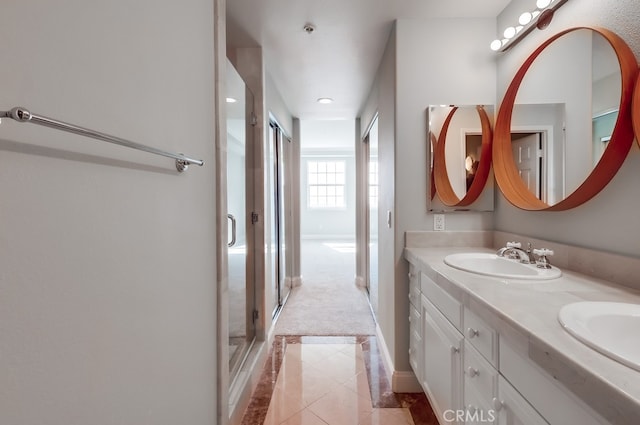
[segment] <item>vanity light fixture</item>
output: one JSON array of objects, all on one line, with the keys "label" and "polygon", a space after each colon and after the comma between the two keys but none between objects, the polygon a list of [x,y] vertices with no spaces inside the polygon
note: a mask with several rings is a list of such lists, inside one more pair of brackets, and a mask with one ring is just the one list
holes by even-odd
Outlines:
[{"label": "vanity light fixture", "polygon": [[323,97],[317,99],[317,102],[321,104],[329,104],[333,102],[333,98]]},{"label": "vanity light fixture", "polygon": [[530,12],[526,11],[519,16],[518,21],[518,25],[508,27],[504,30],[502,38],[493,40],[490,45],[491,50],[496,51],[503,52],[507,50],[518,42],[535,28],[542,29],[546,28],[550,23],[554,13],[558,8],[564,4],[568,0],[536,0],[536,9]]}]

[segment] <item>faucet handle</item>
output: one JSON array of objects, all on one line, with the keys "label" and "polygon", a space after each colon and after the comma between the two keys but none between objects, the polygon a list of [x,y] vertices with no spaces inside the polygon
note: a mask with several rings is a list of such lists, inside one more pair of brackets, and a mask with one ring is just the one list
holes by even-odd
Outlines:
[{"label": "faucet handle", "polygon": [[506,247],[511,248],[521,248],[522,244],[519,242],[515,242],[515,241],[513,242],[508,242],[506,243]]},{"label": "faucet handle", "polygon": [[549,249],[543,248],[541,249],[534,249],[533,252],[535,255],[540,256],[552,256],[554,255],[554,251]]},{"label": "faucet handle", "polygon": [[551,265],[547,257],[553,255],[555,251],[548,249],[543,249],[545,248],[541,249],[535,249],[534,248],[533,253],[539,257],[536,261],[537,268],[541,268],[550,269]]}]

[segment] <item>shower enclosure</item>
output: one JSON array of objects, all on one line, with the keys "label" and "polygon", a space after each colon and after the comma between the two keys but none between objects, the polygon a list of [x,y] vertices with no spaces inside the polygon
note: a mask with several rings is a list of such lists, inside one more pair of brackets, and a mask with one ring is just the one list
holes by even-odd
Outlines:
[{"label": "shower enclosure", "polygon": [[250,262],[252,257],[251,253],[254,247],[253,241],[252,208],[252,185],[253,179],[249,162],[253,128],[252,123],[254,99],[253,95],[231,63],[227,60],[227,84],[226,88],[227,114],[227,200],[228,238],[229,328],[229,382],[233,382],[255,339],[256,330],[254,321],[255,301],[255,280]]}]

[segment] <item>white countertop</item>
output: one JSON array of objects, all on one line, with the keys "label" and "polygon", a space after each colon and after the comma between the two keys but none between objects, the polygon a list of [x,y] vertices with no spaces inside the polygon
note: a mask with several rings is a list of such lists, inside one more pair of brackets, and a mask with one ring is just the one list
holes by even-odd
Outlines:
[{"label": "white countertop", "polygon": [[[405,248],[404,257],[418,266],[436,282],[442,284],[441,276],[461,291],[468,300],[473,300],[527,338],[530,346],[534,345],[548,352],[552,351],[554,357],[560,359],[562,366],[568,366],[585,378],[582,382],[563,383],[578,396],[609,420],[615,421],[615,417],[640,419],[640,372],[623,365],[588,347],[567,333],[558,322],[558,311],[566,304],[582,301],[605,301],[635,303],[640,304],[640,295],[639,291],[566,270],[560,278],[544,281],[509,280],[479,275],[452,268],[442,261],[447,254],[463,252],[496,252],[486,248],[465,247],[461,248]],[[636,337],[640,337],[640,328]]]}]

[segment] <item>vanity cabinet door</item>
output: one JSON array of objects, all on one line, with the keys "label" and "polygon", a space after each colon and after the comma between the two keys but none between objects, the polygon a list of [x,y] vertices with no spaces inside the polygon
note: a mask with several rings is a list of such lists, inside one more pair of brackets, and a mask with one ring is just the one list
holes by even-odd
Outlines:
[{"label": "vanity cabinet door", "polygon": [[502,376],[500,376],[498,386],[498,397],[493,399],[494,408],[497,412],[498,419],[496,425],[550,425],[543,418]]},{"label": "vanity cabinet door", "polygon": [[422,378],[421,383],[428,396],[438,418],[443,418],[446,411],[459,411],[462,407],[462,359],[463,337],[449,321],[423,296],[422,303],[423,358]]}]

